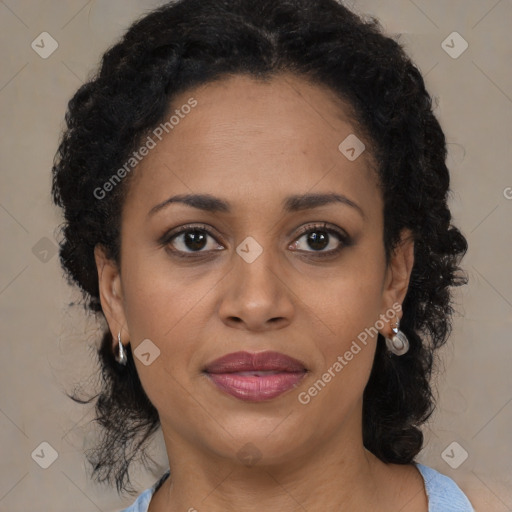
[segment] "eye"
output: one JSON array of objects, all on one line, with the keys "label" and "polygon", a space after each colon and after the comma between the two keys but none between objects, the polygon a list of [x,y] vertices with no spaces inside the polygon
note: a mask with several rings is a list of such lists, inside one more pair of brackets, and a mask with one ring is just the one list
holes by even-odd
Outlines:
[{"label": "eye", "polygon": [[199,225],[191,226],[187,225],[181,227],[166,234],[161,240],[161,244],[168,247],[170,251],[174,253],[178,256],[189,257],[187,253],[193,257],[193,253],[205,253],[214,250],[224,249],[224,247],[218,243],[207,227],[203,225]]},{"label": "eye", "polygon": [[[184,225],[163,235],[159,241],[162,246],[167,248],[174,256],[187,258],[199,256],[205,256],[213,251],[225,249],[217,240],[207,225]],[[303,252],[315,257],[322,257],[335,256],[345,247],[351,245],[351,239],[344,231],[326,223],[304,226],[299,232],[300,236],[287,247],[293,251]]]},{"label": "eye", "polygon": [[[301,229],[302,235],[289,246],[292,250],[297,250],[302,252],[315,253],[314,256],[332,256],[338,253],[345,247],[350,245],[350,238],[345,232],[335,227],[331,227],[326,223],[306,227]],[[308,247],[312,249],[308,251]]]}]

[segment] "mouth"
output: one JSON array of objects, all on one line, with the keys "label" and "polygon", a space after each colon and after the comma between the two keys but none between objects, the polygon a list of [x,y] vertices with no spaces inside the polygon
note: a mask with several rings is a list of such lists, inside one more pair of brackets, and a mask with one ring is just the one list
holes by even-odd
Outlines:
[{"label": "mouth", "polygon": [[303,363],[298,360],[277,352],[266,351],[257,353],[241,352],[232,353],[215,360],[206,366],[203,371],[214,385],[221,391],[241,400],[255,402],[271,400],[291,389],[297,387],[308,371]]}]

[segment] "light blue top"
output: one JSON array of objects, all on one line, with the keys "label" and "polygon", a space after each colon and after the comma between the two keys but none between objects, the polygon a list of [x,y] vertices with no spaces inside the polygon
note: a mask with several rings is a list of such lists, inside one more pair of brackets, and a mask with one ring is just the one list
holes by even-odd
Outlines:
[{"label": "light blue top", "polygon": [[[416,463],[416,465],[424,479],[426,492],[428,499],[428,512],[475,512],[469,500],[455,482],[450,478],[429,467]],[[120,512],[147,512],[152,496],[161,483],[169,476],[169,470],[150,488],[145,490],[136,500],[133,504]]]}]

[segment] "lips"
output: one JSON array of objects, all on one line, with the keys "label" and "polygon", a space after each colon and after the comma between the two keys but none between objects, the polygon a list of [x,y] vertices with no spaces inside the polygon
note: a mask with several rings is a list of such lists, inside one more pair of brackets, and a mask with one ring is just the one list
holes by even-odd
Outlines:
[{"label": "lips", "polygon": [[307,369],[301,362],[291,357],[277,352],[268,351],[259,353],[239,352],[232,353],[215,360],[206,366],[204,371],[211,374],[220,373],[249,372],[303,372]]},{"label": "lips", "polygon": [[213,361],[205,367],[204,371],[215,386],[221,391],[244,401],[258,402],[272,399],[297,386],[307,373],[305,366],[298,360],[277,352],[268,351],[258,353],[238,352],[229,354]]}]

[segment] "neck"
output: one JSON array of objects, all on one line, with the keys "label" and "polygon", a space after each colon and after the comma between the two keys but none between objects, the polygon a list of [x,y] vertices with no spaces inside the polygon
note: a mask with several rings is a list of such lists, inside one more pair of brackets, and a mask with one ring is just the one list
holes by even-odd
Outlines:
[{"label": "neck", "polygon": [[171,512],[178,511],[241,512],[259,510],[278,510],[284,512],[300,510],[316,511],[333,510],[377,510],[386,491],[386,481],[382,478],[385,465],[364,448],[361,437],[348,436],[347,432],[355,431],[347,427],[321,443],[313,439],[308,449],[303,449],[293,457],[287,456],[280,460],[265,457],[265,453],[251,465],[245,465],[236,457],[227,458],[199,450],[197,444],[188,443],[164,434],[169,458],[171,475],[156,494],[149,510]]}]

